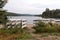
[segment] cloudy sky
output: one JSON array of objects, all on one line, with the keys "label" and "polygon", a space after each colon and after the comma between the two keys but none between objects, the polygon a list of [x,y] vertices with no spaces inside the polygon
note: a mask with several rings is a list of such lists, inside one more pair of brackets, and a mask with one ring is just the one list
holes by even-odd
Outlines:
[{"label": "cloudy sky", "polygon": [[5,6],[4,9],[8,10],[9,12],[13,12],[25,14],[42,14],[42,13],[46,8],[53,9],[59,9],[60,7],[60,0],[8,0],[8,2]]}]

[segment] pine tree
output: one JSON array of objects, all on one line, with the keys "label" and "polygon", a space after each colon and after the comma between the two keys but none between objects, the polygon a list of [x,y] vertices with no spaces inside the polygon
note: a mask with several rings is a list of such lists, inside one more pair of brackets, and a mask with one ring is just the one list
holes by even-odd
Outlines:
[{"label": "pine tree", "polygon": [[0,24],[6,24],[7,20],[7,14],[6,10],[0,10]]}]

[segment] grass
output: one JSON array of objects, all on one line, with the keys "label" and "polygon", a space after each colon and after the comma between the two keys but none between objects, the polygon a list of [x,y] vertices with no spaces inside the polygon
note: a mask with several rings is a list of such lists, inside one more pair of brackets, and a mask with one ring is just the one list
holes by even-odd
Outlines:
[{"label": "grass", "polygon": [[32,28],[36,30],[33,32],[39,35],[39,37],[43,37],[54,36],[60,36],[60,25],[59,25],[55,23],[54,24],[52,23],[46,23],[39,21],[39,22],[35,24],[37,25]]},{"label": "grass", "polygon": [[[8,40],[10,39],[13,40],[17,40],[15,39],[19,40],[32,39],[32,35],[29,34],[31,33],[28,33],[25,29],[17,28],[13,28],[7,29],[3,28],[5,29],[0,29],[0,36],[1,38],[0,39],[6,38],[4,39],[8,38]],[[1,37],[2,34],[3,37]]]},{"label": "grass", "polygon": [[[31,40],[34,40],[34,38],[36,39],[36,37],[42,38],[41,37],[48,37],[48,36],[60,36],[60,25],[52,24],[50,22],[49,24],[46,24],[41,22],[41,23],[40,22],[37,24],[37,26],[33,27],[35,29],[35,32],[37,32],[37,33],[39,36],[36,35],[36,37],[34,37],[29,32],[28,33],[26,29],[18,28],[16,26],[15,28],[9,28],[8,30],[7,28],[0,29],[0,40],[3,39],[4,40],[6,39],[6,40],[30,40],[31,39]],[[1,37],[1,36],[3,36]],[[4,38],[4,39],[3,38]],[[8,38],[8,39],[7,39]]]}]

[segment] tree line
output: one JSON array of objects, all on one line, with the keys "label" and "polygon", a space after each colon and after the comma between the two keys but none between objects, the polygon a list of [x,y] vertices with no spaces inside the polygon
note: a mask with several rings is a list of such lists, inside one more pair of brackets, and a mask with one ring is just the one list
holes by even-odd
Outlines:
[{"label": "tree line", "polygon": [[49,8],[45,8],[47,9],[42,13],[42,17],[47,18],[60,18],[60,9],[50,10]]},{"label": "tree line", "polygon": [[2,11],[4,10],[0,10],[0,24],[6,24],[7,20],[7,14],[6,10]]}]

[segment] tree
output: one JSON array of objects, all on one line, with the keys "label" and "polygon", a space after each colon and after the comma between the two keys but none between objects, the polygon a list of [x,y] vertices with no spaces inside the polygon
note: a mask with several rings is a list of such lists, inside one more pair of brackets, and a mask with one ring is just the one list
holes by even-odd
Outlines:
[{"label": "tree", "polygon": [[7,14],[6,10],[0,10],[0,24],[6,24],[7,20]]},{"label": "tree", "polygon": [[42,17],[47,18],[60,18],[60,9],[53,10],[49,10],[47,7],[46,10],[42,13]]},{"label": "tree", "polygon": [[50,16],[50,12],[49,8],[45,8],[47,9],[42,13],[42,17],[48,18]]}]

